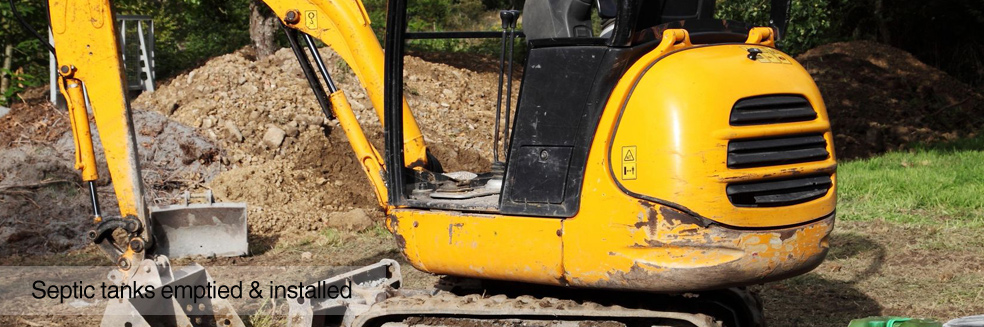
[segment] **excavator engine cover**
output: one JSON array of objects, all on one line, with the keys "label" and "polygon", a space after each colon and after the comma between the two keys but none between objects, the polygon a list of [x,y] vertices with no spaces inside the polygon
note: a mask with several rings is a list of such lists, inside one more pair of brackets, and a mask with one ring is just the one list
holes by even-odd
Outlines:
[{"label": "excavator engine cover", "polygon": [[205,203],[189,203],[190,196],[186,193],[182,204],[151,208],[152,228],[155,240],[155,246],[150,252],[174,258],[197,256],[240,256],[248,254],[247,231],[247,212],[245,203],[215,203],[210,191],[204,195]]}]

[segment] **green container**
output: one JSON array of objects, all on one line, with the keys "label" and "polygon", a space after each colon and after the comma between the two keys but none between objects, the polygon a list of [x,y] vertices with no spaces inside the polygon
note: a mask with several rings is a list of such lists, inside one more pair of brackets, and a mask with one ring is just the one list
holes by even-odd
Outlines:
[{"label": "green container", "polygon": [[881,317],[871,317],[853,320],[849,323],[849,327],[942,327],[942,323],[934,320],[926,319],[917,319],[901,317],[887,316]]}]

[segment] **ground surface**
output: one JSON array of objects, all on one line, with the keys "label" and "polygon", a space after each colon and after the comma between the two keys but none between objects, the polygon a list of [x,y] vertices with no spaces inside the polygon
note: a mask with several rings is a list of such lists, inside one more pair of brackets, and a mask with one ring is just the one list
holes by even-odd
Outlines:
[{"label": "ground surface", "polygon": [[[984,224],[980,220],[984,201],[978,196],[984,185],[977,163],[983,160],[981,142],[929,149],[915,144],[966,138],[978,131],[982,102],[979,93],[898,50],[871,43],[857,42],[826,45],[798,58],[819,83],[834,125],[838,155],[842,158],[872,158],[842,163],[840,171],[841,201],[829,259],[812,273],[760,287],[770,325],[845,326],[850,319],[883,314],[945,318],[984,312]],[[388,258],[401,259],[393,240],[381,225],[381,213],[340,129],[324,119],[289,50],[285,50],[255,62],[244,52],[215,58],[201,67],[162,84],[156,93],[144,94],[133,101],[147,180],[155,202],[165,202],[182,190],[212,189],[221,200],[250,203],[250,257],[200,260],[203,265],[317,265],[356,266]],[[0,265],[110,265],[95,248],[85,246],[80,233],[87,225],[88,197],[72,167],[72,151],[65,114],[45,105],[41,91],[0,119]],[[407,61],[407,97],[434,153],[450,170],[487,170],[490,164],[496,77],[487,60],[455,61],[448,65],[411,58]],[[371,105],[351,71],[328,51],[324,51],[332,74],[346,93],[372,141],[380,145],[381,131]],[[98,324],[98,315],[67,321],[60,317],[7,317],[0,317],[0,325],[59,326],[90,326]],[[406,266],[406,287],[429,287],[437,278]],[[111,185],[103,178],[100,189],[106,212],[113,209]],[[262,318],[253,318],[257,327],[266,324]],[[442,56],[424,56],[435,61]]]}]

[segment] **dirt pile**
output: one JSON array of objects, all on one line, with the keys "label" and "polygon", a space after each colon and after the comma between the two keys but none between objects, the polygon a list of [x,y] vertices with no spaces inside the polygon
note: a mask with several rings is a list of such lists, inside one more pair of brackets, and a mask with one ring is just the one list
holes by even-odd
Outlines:
[{"label": "dirt pile", "polygon": [[10,109],[9,113],[0,118],[0,148],[5,148],[27,144],[41,144],[55,142],[69,127],[69,117],[65,111],[57,110],[47,99],[47,87],[28,89],[20,95],[20,99],[15,100]]},{"label": "dirt pile", "polygon": [[[378,217],[374,196],[341,130],[325,119],[291,51],[284,48],[271,56],[252,62],[242,51],[214,58],[200,68],[175,78],[155,92],[142,95],[132,103],[134,107],[161,112],[182,123],[198,128],[201,133],[218,142],[226,152],[230,168],[209,184],[220,200],[249,203],[251,230],[262,234],[293,230],[316,230],[328,224],[333,212],[361,208]],[[497,75],[491,72],[482,73],[406,57],[406,96],[431,150],[448,170],[489,170]],[[382,130],[370,101],[353,73],[333,51],[321,49],[330,73],[348,97],[359,120],[378,149],[382,149]]]},{"label": "dirt pile", "polygon": [[839,159],[866,157],[887,151],[903,149],[912,144],[956,139],[979,131],[984,111],[984,98],[974,89],[939,70],[924,64],[907,52],[882,44],[865,41],[831,43],[811,50],[796,58],[814,77],[824,97],[832,122]]},{"label": "dirt pile", "polygon": [[[30,106],[14,106],[10,115],[16,119],[2,121],[7,142],[0,145],[0,254],[58,252],[79,247],[88,243],[84,235],[91,227],[91,204],[87,188],[83,185],[78,172],[72,167],[74,160],[74,147],[65,112],[54,109],[47,103]],[[184,190],[197,188],[216,176],[224,168],[217,161],[221,158],[219,148],[189,127],[170,120],[158,113],[137,111],[134,115],[139,157],[148,198],[151,204],[170,203]],[[91,124],[100,178],[97,182],[102,210],[105,216],[119,216],[118,209],[96,125]]]}]

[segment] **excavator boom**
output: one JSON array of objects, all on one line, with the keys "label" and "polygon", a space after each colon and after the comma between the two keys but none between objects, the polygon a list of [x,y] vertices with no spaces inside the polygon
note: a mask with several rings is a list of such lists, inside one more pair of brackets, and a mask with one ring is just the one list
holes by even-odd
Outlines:
[{"label": "excavator boom", "polygon": [[[129,267],[132,263],[141,261],[144,256],[143,245],[137,245],[152,239],[148,222],[149,212],[146,204],[137,153],[137,147],[130,107],[125,94],[125,79],[117,45],[114,20],[109,1],[49,1],[52,34],[58,47],[56,58],[58,65],[58,85],[67,102],[76,148],[76,167],[82,171],[83,181],[88,183],[93,196],[95,233],[89,235],[122,267]],[[86,104],[91,103],[92,114],[101,139],[120,210],[120,218],[105,218],[98,208],[98,200],[93,185],[98,177]],[[141,251],[135,251],[129,246],[122,248],[115,245],[111,236],[103,236],[114,227],[123,227],[132,238],[124,243],[133,242]]]},{"label": "excavator boom", "polygon": [[[184,244],[190,240],[209,239],[190,235],[190,230],[180,231],[178,227],[197,223],[189,215],[195,205],[172,206],[156,211],[149,208],[141,179],[139,159],[133,121],[126,91],[124,70],[120,58],[111,3],[107,0],[85,0],[81,1],[49,1],[53,37],[57,47],[58,85],[68,104],[76,150],[76,166],[92,190],[95,227],[90,235],[124,271],[144,259],[146,253],[169,253],[177,255],[209,254],[194,252],[194,248],[215,248],[229,242],[245,241],[245,215],[236,211],[223,210],[206,198],[207,207],[222,224],[213,225],[197,234],[228,230],[237,235],[199,246]],[[383,116],[383,52],[370,26],[368,15],[360,1],[305,1],[267,0],[267,4],[276,12],[289,35],[300,33],[311,46],[313,36],[333,48],[353,69],[363,85],[381,120]],[[342,91],[333,88],[326,98],[331,109],[326,114],[336,117],[349,139],[373,187],[381,206],[387,208],[387,190],[382,177],[385,170],[380,154],[367,139]],[[98,177],[87,103],[99,133],[120,209],[119,217],[100,212],[94,184]],[[419,129],[404,100],[405,167],[420,168],[428,165],[428,155]],[[110,234],[117,229],[127,230],[128,240],[114,240]],[[218,252],[245,254],[245,245]],[[322,62],[318,66],[328,79]],[[298,59],[307,60],[301,52]]]}]

